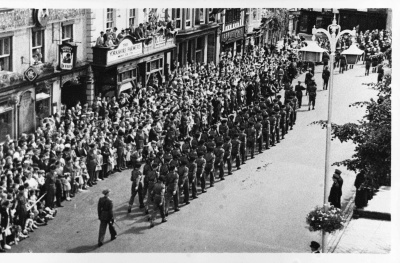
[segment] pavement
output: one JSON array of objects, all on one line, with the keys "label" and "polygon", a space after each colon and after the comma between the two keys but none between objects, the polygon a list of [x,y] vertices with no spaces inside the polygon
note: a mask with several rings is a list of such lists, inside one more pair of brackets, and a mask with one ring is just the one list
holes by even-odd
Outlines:
[{"label": "pavement", "polygon": [[[322,66],[316,66],[316,81],[319,88],[316,101],[316,110],[309,111],[305,105],[309,99],[303,98],[303,107],[298,110],[296,126],[278,145],[248,161],[240,170],[233,169],[233,175],[227,176],[225,181],[216,181],[214,188],[207,188],[208,192],[200,195],[188,205],[182,205],[180,212],[171,212],[167,223],[161,224],[158,217],[155,228],[150,229],[143,210],[139,210],[137,198],[132,213],[126,214],[130,192],[130,171],[126,170],[110,177],[85,193],[81,193],[70,202],[64,202],[64,208],[60,208],[57,216],[48,226],[40,228],[30,235],[30,238],[13,247],[11,252],[92,253],[118,252],[211,253],[235,253],[239,252],[256,253],[310,253],[309,243],[312,239],[320,242],[321,237],[320,233],[308,231],[305,220],[306,214],[316,206],[323,204],[325,143],[326,131],[319,126],[309,124],[314,121],[327,119],[327,107],[328,91],[322,91]],[[377,75],[364,76],[364,66],[358,65],[343,74],[334,73],[333,110],[332,121],[341,124],[361,119],[365,112],[364,108],[348,107],[352,102],[365,101],[377,95],[376,91],[362,84],[366,82],[376,82]],[[103,188],[112,188],[111,197],[114,201],[114,205],[118,236],[117,240],[110,242],[108,232],[105,245],[97,249],[97,239],[99,223],[97,219],[97,202]],[[333,140],[331,146],[331,163],[351,157],[354,151],[354,145]],[[340,166],[344,180],[342,202],[344,208],[353,196],[355,174]],[[331,173],[338,167],[331,167]],[[304,82],[304,74],[299,79]],[[329,186],[333,183],[327,182]]]}]

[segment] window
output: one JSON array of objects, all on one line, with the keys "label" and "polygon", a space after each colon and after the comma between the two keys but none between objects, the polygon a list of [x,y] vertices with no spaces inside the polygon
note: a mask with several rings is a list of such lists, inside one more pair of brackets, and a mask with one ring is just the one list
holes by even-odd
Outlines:
[{"label": "window", "polygon": [[118,81],[121,82],[125,82],[127,80],[131,81],[132,79],[136,79],[137,70],[136,68],[134,69],[122,72],[119,74],[119,78]]},{"label": "window", "polygon": [[186,8],[186,27],[190,27],[191,25],[191,10],[190,8]]},{"label": "window", "polygon": [[62,26],[62,42],[69,42],[73,41],[73,24],[68,25]]},{"label": "window", "polygon": [[175,22],[175,28],[177,29],[181,29],[181,9],[179,8],[175,9],[173,9],[172,12],[172,20],[176,21]]},{"label": "window", "polygon": [[147,63],[147,70],[146,68],[147,73],[149,73],[153,71],[157,71],[162,70],[163,66],[163,60],[161,57],[160,59],[154,60],[150,62]]},{"label": "window", "polygon": [[44,49],[44,30],[41,30],[37,31],[32,31],[32,52],[33,64],[37,64],[45,62],[44,61],[44,57],[43,55],[45,50]]},{"label": "window", "polygon": [[11,37],[6,37],[8,38],[0,38],[0,71],[12,71],[11,62],[12,64],[11,51]]},{"label": "window", "polygon": [[240,21],[241,15],[241,9],[239,8],[235,9],[228,9],[226,10],[225,19],[225,24],[229,24],[234,23]]},{"label": "window", "polygon": [[134,25],[136,13],[136,10],[134,9],[129,9],[129,26],[130,26]]},{"label": "window", "polygon": [[110,8],[107,8],[107,16],[106,29],[112,29],[114,26],[114,9]]},{"label": "window", "polygon": [[195,20],[195,25],[197,25],[204,24],[205,22],[205,17],[204,8],[196,8],[195,11],[196,9]]}]

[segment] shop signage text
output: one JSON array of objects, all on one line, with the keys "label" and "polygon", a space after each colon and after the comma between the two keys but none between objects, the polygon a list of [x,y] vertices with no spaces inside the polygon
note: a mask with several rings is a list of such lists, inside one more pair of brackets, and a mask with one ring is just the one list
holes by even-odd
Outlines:
[{"label": "shop signage text", "polygon": [[133,43],[130,39],[124,39],[118,46],[118,47],[107,52],[107,63],[111,63],[125,58],[142,54],[143,49],[142,46],[142,42],[137,43]]},{"label": "shop signage text", "polygon": [[76,57],[76,46],[73,46],[67,43],[65,43],[59,46],[60,57],[59,62],[59,66],[61,70],[70,70],[74,68]]},{"label": "shop signage text", "polygon": [[242,27],[226,32],[222,33],[221,37],[221,41],[224,42],[231,42],[237,40],[242,39],[244,35],[244,27]]}]

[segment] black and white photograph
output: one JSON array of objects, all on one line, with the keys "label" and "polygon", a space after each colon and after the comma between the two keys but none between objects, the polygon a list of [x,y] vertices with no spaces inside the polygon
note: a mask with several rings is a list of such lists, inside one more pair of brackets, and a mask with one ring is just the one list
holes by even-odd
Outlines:
[{"label": "black and white photograph", "polygon": [[[183,1],[136,3],[93,2],[88,0],[79,5],[38,2],[12,7],[13,3],[2,2],[0,15],[0,262],[20,260],[50,262],[57,260],[82,262],[95,258],[102,262],[136,260],[178,262],[196,262],[208,260],[222,262],[326,262],[336,256],[345,261],[395,262],[400,232],[397,221],[392,225],[392,217],[398,221],[398,180],[390,175],[400,171],[392,152],[398,152],[398,136],[392,136],[392,123],[397,131],[399,95],[396,90],[392,101],[393,47],[399,46],[393,2],[349,6],[344,2],[287,2],[297,8],[279,7],[279,2],[222,2],[191,3]],[[392,122],[392,106],[396,113]]]}]

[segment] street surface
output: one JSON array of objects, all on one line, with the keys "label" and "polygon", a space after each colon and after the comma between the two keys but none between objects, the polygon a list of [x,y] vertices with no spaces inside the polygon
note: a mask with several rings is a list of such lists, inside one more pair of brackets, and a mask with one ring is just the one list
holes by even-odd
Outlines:
[{"label": "street surface", "polygon": [[[322,91],[322,66],[316,66],[316,78],[318,89],[315,110],[308,111],[308,98],[303,97],[303,107],[298,111],[296,124],[281,143],[250,160],[238,172],[234,169],[233,175],[227,176],[225,181],[217,181],[214,188],[210,188],[207,193],[201,194],[187,206],[183,205],[178,213],[170,212],[167,223],[161,224],[161,218],[156,219],[156,226],[150,230],[143,210],[139,210],[137,196],[132,212],[127,215],[127,208],[130,195],[130,169],[111,176],[86,192],[81,193],[70,202],[65,201],[56,218],[45,227],[41,227],[18,245],[13,247],[12,252],[91,252],[178,252],[182,253],[197,252],[238,252],[285,253],[290,252],[305,253],[310,252],[309,244],[312,239],[320,242],[321,234],[308,231],[305,220],[306,214],[317,205],[323,205],[323,195],[325,147],[326,130],[317,125],[309,125],[312,121],[327,120],[327,109],[328,91]],[[377,73],[364,77],[364,65],[358,65],[343,74],[334,73],[333,122],[341,124],[358,120],[364,115],[366,109],[349,107],[349,103],[368,100],[376,96],[377,92],[361,83],[376,82]],[[97,248],[99,222],[97,218],[97,202],[103,188],[111,188],[118,234],[117,240],[108,243],[110,236],[107,230],[106,243],[101,248]],[[355,146],[351,143],[344,143],[334,140],[331,145],[331,163],[351,157]],[[343,187],[342,206],[351,195],[355,174],[341,167],[344,182]],[[299,79],[304,82],[304,73]],[[331,167],[331,173],[338,167]],[[328,181],[330,187],[333,181]]]}]

